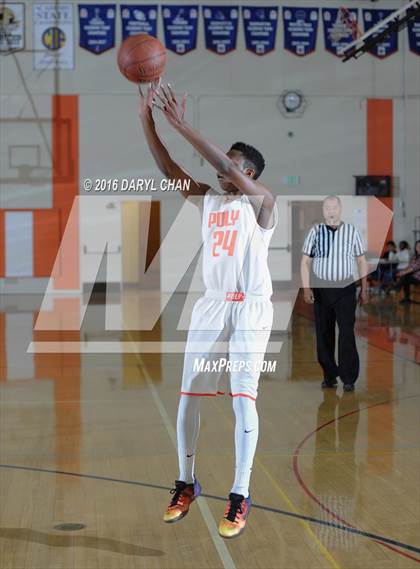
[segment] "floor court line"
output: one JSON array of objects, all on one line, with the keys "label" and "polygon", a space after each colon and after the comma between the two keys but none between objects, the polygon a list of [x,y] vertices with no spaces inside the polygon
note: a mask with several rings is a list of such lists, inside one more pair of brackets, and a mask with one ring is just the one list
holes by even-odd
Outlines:
[{"label": "floor court line", "polygon": [[[368,532],[352,527],[301,514],[296,513],[265,505],[253,503],[252,508],[300,520],[305,520],[312,523],[328,527],[349,533],[382,541],[408,550],[420,554],[420,547],[418,547],[389,538]],[[122,479],[87,473],[82,473],[18,465],[0,464],[0,468],[11,470],[16,470],[75,477],[122,484],[138,486],[145,488],[149,488],[168,492],[171,488],[166,486],[138,481]],[[203,493],[202,496],[209,499],[225,502],[227,497]]]},{"label": "floor court line", "polygon": [[[320,425],[315,429],[307,434],[298,444],[295,449],[292,458],[293,472],[299,484],[307,495],[322,509],[344,525],[354,529],[354,526],[342,518],[324,504],[321,501],[309,488],[304,481],[299,469],[299,465],[298,460],[300,455],[300,451],[308,440],[316,433],[326,427],[344,418],[361,412],[366,410],[406,399],[412,399],[420,397],[420,395],[415,394],[386,401],[379,402],[360,409],[356,409],[324,423]],[[375,542],[387,548],[400,555],[407,557],[420,564],[420,559],[414,557],[394,547],[387,541],[375,538],[370,538]],[[418,552],[418,549],[412,549],[410,550]]]},{"label": "floor court line", "polygon": [[[334,569],[341,569],[337,561],[312,530],[308,522],[305,520],[300,519],[299,522],[309,536],[316,544],[320,552]],[[268,470],[262,463],[258,456],[255,456],[254,461],[261,469],[274,487],[283,500],[292,511],[297,514],[298,513],[297,509],[284,491]],[[233,421],[228,418],[224,412],[223,416],[226,422],[233,428]],[[212,400],[213,405],[216,405],[216,401]]]},{"label": "floor court line", "polygon": [[[330,564],[330,565],[336,569],[340,569],[340,565],[325,545],[321,542],[312,529],[307,521],[302,519],[298,521],[304,528],[304,529],[317,545],[321,553]],[[278,483],[265,466],[260,459],[256,458],[255,460],[256,464],[260,467],[282,498],[293,512],[297,514],[298,510],[279,484]]]},{"label": "floor court line", "polygon": [[[382,537],[371,533],[359,530],[344,520],[342,520],[337,516],[335,516],[343,525],[331,523],[298,514],[297,509],[293,513],[271,508],[268,506],[259,506],[254,504],[253,507],[270,511],[297,518],[302,522],[302,520],[315,523],[321,523],[343,531],[347,531],[362,536],[367,537],[377,542],[381,545],[392,544],[417,553],[420,553],[420,549],[410,545],[387,538]],[[155,386],[152,381],[144,363],[140,357],[142,370],[145,371],[150,382],[149,386],[154,393],[153,397],[157,405],[163,420],[162,412],[165,414],[172,431],[172,437],[168,429],[168,433],[174,445],[176,445],[176,435],[169,418],[158,394]],[[143,483],[145,487],[168,490],[168,488],[162,486]],[[357,412],[370,408],[392,402],[393,401],[387,401],[385,402],[377,403],[359,410]],[[225,501],[225,498],[203,494],[204,497]],[[394,354],[400,359],[414,363],[414,361],[406,358],[397,354]],[[387,353],[389,351],[382,347],[374,345],[374,347]],[[338,420],[357,411],[353,411],[344,415],[335,420]],[[420,559],[405,555],[414,561],[420,562]],[[127,481],[119,481],[129,484],[139,484],[139,483]],[[403,555],[405,554],[393,548],[389,548],[394,551]],[[157,397],[161,405],[160,409],[155,397]],[[3,469],[9,465],[0,465]],[[265,467],[260,462],[260,466],[264,469]],[[210,509],[207,513],[211,516]],[[111,480],[113,479],[103,478],[105,480]],[[410,397],[405,397],[400,399],[406,399]],[[418,397],[416,394],[412,397]],[[70,474],[64,472],[61,474]],[[120,480],[114,479],[115,482]],[[334,516],[333,512],[329,513]],[[393,400],[398,402],[398,399]],[[304,456],[303,453],[299,456]],[[213,523],[214,525],[214,519],[212,518]],[[370,343],[365,340],[367,344]],[[41,472],[45,470],[40,469]],[[220,541],[224,544],[223,540]],[[321,426],[321,428],[326,425]]]},{"label": "floor court line", "polygon": [[[218,533],[218,529],[205,497],[201,496],[196,500],[216,550],[225,569],[237,569],[225,543]],[[146,366],[141,358],[140,354],[136,354],[139,364],[142,369],[145,379],[154,401],[173,445],[177,450],[177,442],[176,433],[164,406],[154,385]]]}]

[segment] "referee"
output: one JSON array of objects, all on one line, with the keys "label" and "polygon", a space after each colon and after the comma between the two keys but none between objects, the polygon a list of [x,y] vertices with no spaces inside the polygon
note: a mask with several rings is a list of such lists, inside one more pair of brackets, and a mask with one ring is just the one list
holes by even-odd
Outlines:
[{"label": "referee", "polygon": [[[359,358],[356,346],[354,330],[356,304],[356,286],[353,275],[355,256],[357,262],[359,275],[361,279],[361,289],[358,300],[362,304],[367,303],[367,266],[364,247],[358,230],[352,225],[341,220],[342,206],[338,196],[329,196],[323,200],[323,214],[325,222],[313,226],[306,237],[302,250],[301,275],[305,302],[314,305],[318,361],[323,370],[324,376],[322,387],[336,387],[338,375],[344,383],[344,391],[354,391],[354,385],[359,375]],[[339,330],[338,345],[338,366],[335,359],[335,327],[337,322]]]}]

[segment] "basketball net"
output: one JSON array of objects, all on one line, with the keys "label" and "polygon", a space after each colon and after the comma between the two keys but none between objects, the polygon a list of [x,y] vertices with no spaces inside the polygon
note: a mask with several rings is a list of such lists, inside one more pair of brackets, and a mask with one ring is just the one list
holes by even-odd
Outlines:
[{"label": "basketball net", "polygon": [[330,31],[330,37],[333,42],[338,42],[342,39],[348,38],[350,34],[353,40],[355,40],[362,35],[358,27],[357,22],[357,16],[344,7],[340,7],[337,14],[337,18],[335,22]]}]

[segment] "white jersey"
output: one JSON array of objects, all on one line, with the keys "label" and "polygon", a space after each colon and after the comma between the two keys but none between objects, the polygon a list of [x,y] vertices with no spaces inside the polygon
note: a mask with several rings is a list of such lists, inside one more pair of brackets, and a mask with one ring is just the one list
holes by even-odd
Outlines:
[{"label": "white jersey", "polygon": [[269,229],[262,228],[257,222],[255,210],[246,195],[232,196],[225,192],[219,192],[211,188],[205,194],[202,206],[203,270],[203,276],[205,287],[209,290],[223,292],[234,292],[238,291],[258,295],[272,296],[272,284],[268,264],[268,247],[277,222],[277,209],[275,204],[274,215],[274,226]]}]

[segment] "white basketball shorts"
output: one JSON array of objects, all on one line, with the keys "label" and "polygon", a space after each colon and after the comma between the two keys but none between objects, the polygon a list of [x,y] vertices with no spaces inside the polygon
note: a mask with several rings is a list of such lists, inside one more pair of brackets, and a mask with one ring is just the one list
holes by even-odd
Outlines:
[{"label": "white basketball shorts", "polygon": [[271,331],[273,320],[273,306],[269,297],[239,292],[230,293],[208,291],[196,302],[193,308],[185,352],[181,394],[195,396],[214,396],[218,393],[224,393],[223,386],[219,385],[221,377],[225,371],[230,377],[230,393],[232,397],[243,396],[256,400],[260,373]]}]

